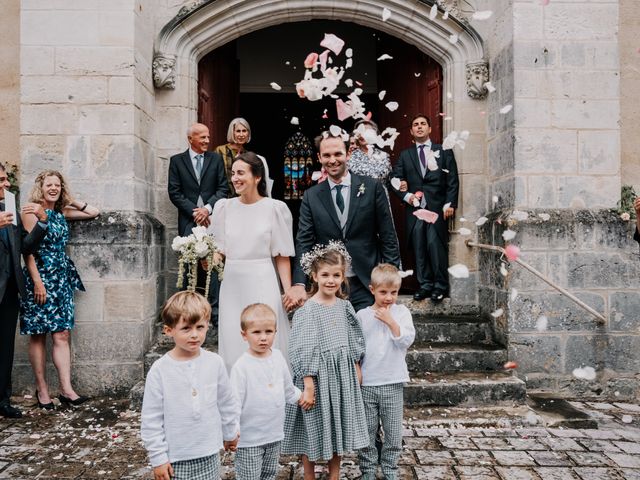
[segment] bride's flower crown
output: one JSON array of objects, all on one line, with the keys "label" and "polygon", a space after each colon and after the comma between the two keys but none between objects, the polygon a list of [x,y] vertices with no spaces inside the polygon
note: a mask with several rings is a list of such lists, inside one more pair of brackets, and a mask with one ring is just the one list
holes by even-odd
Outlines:
[{"label": "bride's flower crown", "polygon": [[311,275],[313,265],[316,260],[322,257],[332,250],[340,254],[344,258],[346,269],[350,268],[351,262],[351,257],[342,241],[332,240],[326,245],[320,244],[316,245],[308,252],[302,255],[300,260],[300,264],[304,272],[307,276]]}]

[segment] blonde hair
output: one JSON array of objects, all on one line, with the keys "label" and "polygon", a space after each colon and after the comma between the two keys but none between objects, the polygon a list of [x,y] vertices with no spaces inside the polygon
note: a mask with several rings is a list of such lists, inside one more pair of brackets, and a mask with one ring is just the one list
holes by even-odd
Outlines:
[{"label": "blonde hair", "polygon": [[378,265],[372,270],[370,284],[374,289],[380,286],[392,285],[399,288],[402,282],[402,279],[397,268],[389,263],[383,263]]},{"label": "blonde hair", "polygon": [[179,322],[182,318],[188,326],[192,326],[202,319],[206,319],[208,324],[211,313],[211,306],[205,297],[196,292],[184,291],[180,291],[171,296],[165,303],[162,309],[161,316],[164,325],[170,328],[174,328]]},{"label": "blonde hair", "polygon": [[240,320],[241,330],[245,332],[253,320],[269,318],[273,320],[274,328],[277,324],[277,319],[276,314],[270,306],[263,303],[254,303],[245,307],[241,313]]},{"label": "blonde hair", "polygon": [[59,171],[51,170],[45,170],[37,175],[32,189],[29,196],[29,201],[35,203],[42,205],[44,202],[43,188],[44,182],[47,177],[54,176],[60,180],[60,195],[54,206],[55,211],[60,212],[72,202],[72,198],[68,188],[67,183],[63,175]]},{"label": "blonde hair", "polygon": [[238,123],[247,129],[248,133],[247,143],[249,143],[251,139],[251,129],[249,124],[247,120],[241,117],[235,117],[230,123],[228,128],[227,137],[227,143],[236,143],[234,135],[234,131]]},{"label": "blonde hair", "polygon": [[[336,295],[338,298],[345,299],[348,297],[348,293],[349,287],[348,280],[345,274],[346,273],[347,261],[343,255],[338,251],[333,249],[329,249],[314,258],[311,264],[310,269],[311,272],[316,274],[322,265],[336,266],[340,266],[342,270],[344,288],[337,291]],[[318,283],[312,278],[312,286],[309,295],[312,296],[316,294],[319,290]]]}]

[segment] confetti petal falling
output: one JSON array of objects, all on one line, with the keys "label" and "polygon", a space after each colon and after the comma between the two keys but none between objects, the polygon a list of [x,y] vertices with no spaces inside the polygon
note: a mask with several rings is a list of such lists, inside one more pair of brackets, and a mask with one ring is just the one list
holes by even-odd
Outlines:
[{"label": "confetti petal falling", "polygon": [[513,106],[510,104],[504,106],[500,109],[500,113],[502,114],[506,114],[512,110]]},{"label": "confetti petal falling", "polygon": [[405,278],[410,276],[413,275],[413,270],[409,270],[405,271],[399,271],[398,273],[401,278]]},{"label": "confetti petal falling", "polygon": [[320,46],[324,47],[332,51],[335,55],[339,55],[345,45],[345,41],[333,34],[325,34],[324,38],[320,44]]},{"label": "confetti petal falling", "polygon": [[430,20],[434,20],[436,18],[438,11],[438,9],[437,4],[434,4],[431,8],[430,10],[429,17]]},{"label": "confetti petal falling", "polygon": [[448,273],[455,278],[468,278],[469,276],[469,271],[467,266],[463,264],[457,264],[448,268]]},{"label": "confetti petal falling", "polygon": [[434,212],[424,209],[420,209],[413,212],[413,215],[417,217],[417,218],[426,222],[432,224],[436,222],[438,218],[438,214]]},{"label": "confetti petal falling", "polygon": [[382,21],[385,22],[389,19],[391,15],[391,12],[387,7],[383,8],[382,17]]},{"label": "confetti petal falling", "polygon": [[512,230],[508,229],[503,232],[502,236],[505,241],[509,241],[514,239],[516,235],[516,232]]},{"label": "confetti petal falling", "polygon": [[449,36],[449,41],[451,44],[455,44],[458,42],[459,38],[460,37],[456,34],[453,34]]},{"label": "confetti petal falling", "polygon": [[489,10],[485,10],[487,11],[477,11],[473,13],[472,18],[475,20],[486,20],[490,18],[493,14],[493,12]]},{"label": "confetti petal falling", "polygon": [[512,288],[510,292],[510,301],[513,302],[515,301],[518,295],[518,291],[516,288]]},{"label": "confetti petal falling", "polygon": [[496,89],[492,84],[491,82],[486,82],[485,81],[484,86],[490,94],[496,91]]},{"label": "confetti petal falling", "polygon": [[504,311],[502,308],[500,308],[491,313],[491,316],[495,318],[498,318],[503,315]]},{"label": "confetti petal falling", "polygon": [[385,106],[388,110],[392,112],[397,110],[399,106],[398,102],[392,101],[393,102],[388,102]]},{"label": "confetti petal falling", "polygon": [[296,116],[292,117],[290,123],[293,125],[299,125],[299,121],[298,117],[294,117]]},{"label": "confetti petal falling", "polygon": [[395,190],[399,190],[401,185],[401,181],[399,178],[395,177],[390,180],[391,187],[392,186]]},{"label": "confetti petal falling", "polygon": [[481,226],[485,224],[488,220],[488,218],[484,216],[483,216],[479,218],[478,218],[475,223],[476,226]]},{"label": "confetti petal falling", "polygon": [[471,230],[467,228],[461,227],[460,229],[459,227],[458,233],[463,236],[467,236],[472,234],[472,232]]},{"label": "confetti petal falling", "polygon": [[387,54],[384,54],[377,58],[377,61],[390,60],[394,59],[393,58],[393,57]]},{"label": "confetti petal falling", "polygon": [[379,92],[378,96],[380,101],[382,101],[384,98],[387,92],[385,91],[387,90],[383,90]]},{"label": "confetti petal falling", "polygon": [[548,320],[546,316],[542,315],[536,321],[536,329],[538,332],[542,332],[547,330],[548,326]]},{"label": "confetti petal falling", "polygon": [[550,215],[546,213],[539,213],[538,216],[540,218],[544,221],[546,221],[550,220]]},{"label": "confetti petal falling", "polygon": [[271,88],[277,91],[278,91],[282,90],[281,86],[277,83],[275,82],[271,82],[270,84]]}]

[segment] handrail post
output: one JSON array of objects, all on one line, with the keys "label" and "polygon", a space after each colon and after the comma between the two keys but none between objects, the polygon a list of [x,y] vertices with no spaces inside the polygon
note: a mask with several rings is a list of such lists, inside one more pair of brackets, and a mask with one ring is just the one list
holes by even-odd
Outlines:
[{"label": "handrail post", "polygon": [[[579,299],[569,291],[556,284],[536,269],[521,259],[518,258],[513,261],[518,264],[564,295],[596,318],[599,324],[603,324],[606,323],[606,318],[594,309]],[[504,248],[498,246],[478,243],[471,240],[466,240],[465,243],[468,247],[475,247],[481,249],[498,252],[498,253],[505,254]]]}]

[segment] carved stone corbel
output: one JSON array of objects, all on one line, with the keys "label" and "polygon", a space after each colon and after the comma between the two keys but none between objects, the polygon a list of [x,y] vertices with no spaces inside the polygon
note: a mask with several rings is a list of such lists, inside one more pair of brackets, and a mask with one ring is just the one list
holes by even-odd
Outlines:
[{"label": "carved stone corbel", "polygon": [[489,67],[487,61],[478,61],[476,62],[471,62],[466,65],[466,79],[467,93],[469,97],[479,100],[485,98],[488,92],[485,83],[489,81]]},{"label": "carved stone corbel", "polygon": [[459,0],[436,0],[436,2],[440,8],[446,12],[448,12],[450,16],[454,17],[459,20],[464,24],[468,24],[469,20],[467,12],[463,11],[459,4]]},{"label": "carved stone corbel", "polygon": [[174,55],[156,54],[152,64],[154,86],[158,89],[175,89],[176,77],[176,73],[175,69],[176,63],[176,59]]}]

